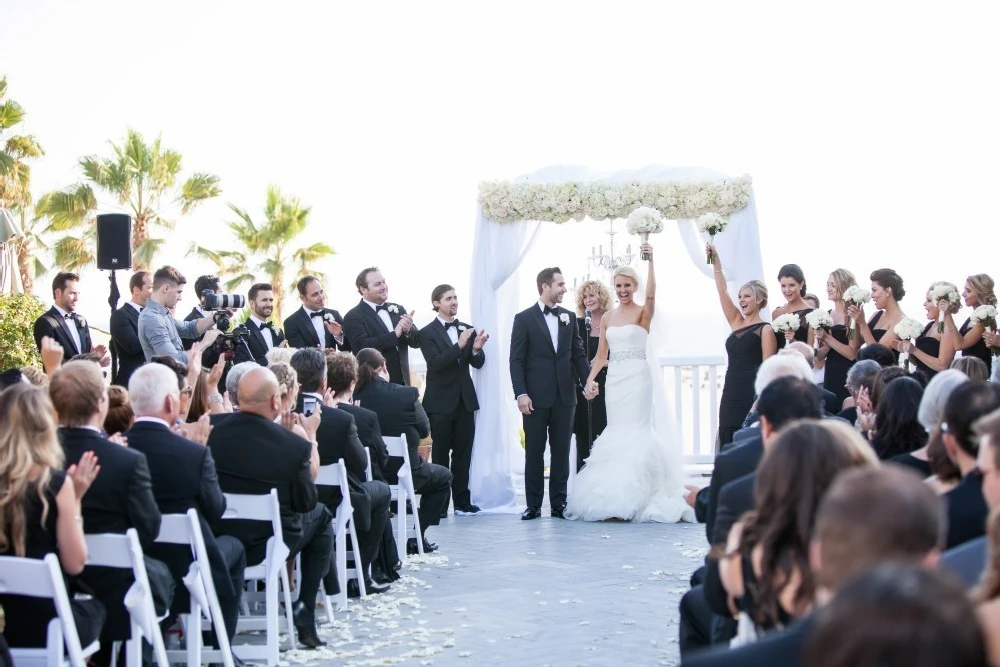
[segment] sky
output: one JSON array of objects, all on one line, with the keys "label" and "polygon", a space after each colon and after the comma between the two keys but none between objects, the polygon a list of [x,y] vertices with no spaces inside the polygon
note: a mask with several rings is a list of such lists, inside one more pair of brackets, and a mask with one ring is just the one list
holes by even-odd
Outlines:
[{"label": "sky", "polygon": [[[382,3],[4,0],[0,5],[0,71],[8,76],[9,94],[29,112],[21,130],[36,135],[47,154],[32,167],[35,197],[79,180],[78,158],[103,153],[131,127],[184,154],[184,174],[204,170],[220,176],[224,195],[183,218],[157,262],[175,264],[192,280],[210,267],[184,255],[193,240],[215,248],[230,245],[228,201],[260,216],[267,185],[276,184],[312,207],[312,225],[303,241],[327,240],[339,253],[323,265],[332,307],[345,311],[358,300],[352,279],[363,266],[378,264],[390,284],[390,299],[416,311],[417,324],[430,320],[430,289],[446,281],[467,298],[478,181],[513,178],[552,165],[581,165],[607,172],[650,165],[697,166],[754,177],[765,277],[778,305],[777,268],[792,261],[803,267],[811,290],[822,294],[830,270],[847,267],[865,283],[870,271],[888,265],[903,275],[908,293],[902,304],[908,315],[922,318],[923,292],[936,279],[961,283],[969,273],[999,273],[995,249],[1000,103],[995,91],[1000,5],[990,2],[845,2],[829,5],[783,2],[489,2]],[[726,329],[711,281],[695,271],[675,232],[656,237],[661,307],[668,307],[679,352],[721,354]],[[526,307],[534,300],[533,275],[543,266],[560,265],[569,278],[600,274],[586,263],[592,245],[607,244],[606,223],[587,222],[545,227],[518,277]],[[106,281],[94,270],[85,275],[82,310],[97,325],[106,320]]]}]

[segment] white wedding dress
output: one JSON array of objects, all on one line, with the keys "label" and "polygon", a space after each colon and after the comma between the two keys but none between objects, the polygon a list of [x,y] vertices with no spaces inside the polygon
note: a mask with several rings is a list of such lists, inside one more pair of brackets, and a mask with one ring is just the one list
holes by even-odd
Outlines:
[{"label": "white wedding dress", "polygon": [[[607,426],[593,444],[590,457],[573,482],[566,511],[567,518],[591,521],[614,519],[642,522],[662,522],[695,521],[694,511],[684,499],[682,460],[679,450],[663,439],[672,435],[662,422],[659,426],[660,438],[653,429],[654,395],[658,386],[661,393],[663,383],[654,383],[650,366],[646,360],[648,331],[636,324],[608,327],[606,335],[610,350],[605,396],[607,411]],[[666,400],[662,393],[656,401]]]}]

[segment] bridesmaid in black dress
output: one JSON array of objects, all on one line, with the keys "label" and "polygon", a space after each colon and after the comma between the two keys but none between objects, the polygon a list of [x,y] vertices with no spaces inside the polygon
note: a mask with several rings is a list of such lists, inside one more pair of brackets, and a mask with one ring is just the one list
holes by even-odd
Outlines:
[{"label": "bridesmaid in black dress", "polygon": [[785,305],[775,308],[772,312],[772,321],[778,316],[791,313],[799,316],[800,326],[796,331],[777,336],[778,350],[783,349],[787,343],[794,340],[813,344],[812,333],[805,320],[805,315],[814,310],[805,300],[807,293],[806,281],[802,270],[797,264],[789,264],[781,267],[779,271],[778,278],[781,291],[786,301]]},{"label": "bridesmaid in black dress", "polygon": [[824,389],[835,394],[842,404],[850,395],[846,383],[848,370],[854,363],[857,356],[857,349],[848,341],[847,330],[850,320],[847,307],[842,295],[850,287],[856,285],[855,277],[850,271],[841,268],[833,271],[827,279],[827,294],[834,306],[829,312],[834,323],[829,331],[817,331],[816,336],[820,346],[815,357],[825,364]]},{"label": "bridesmaid in black dress", "polygon": [[[614,307],[610,292],[600,281],[587,280],[577,289],[577,324],[590,362],[596,355],[600,336],[602,316]],[[581,469],[589,456],[591,443],[603,432],[607,424],[607,416],[605,398],[605,384],[607,376],[606,365],[595,378],[599,386],[599,395],[589,402],[583,395],[581,387],[577,388],[577,409],[575,415],[574,431],[577,449],[577,470]],[[591,312],[591,324],[589,332],[586,327],[585,313],[588,308]],[[592,434],[588,426],[588,405],[590,406],[589,419],[593,428]]]},{"label": "bridesmaid in black dress", "polygon": [[[857,326],[855,338],[852,342],[858,350],[862,344],[880,344],[895,351],[894,344],[899,340],[893,329],[905,316],[898,303],[905,295],[902,278],[893,269],[879,269],[870,274],[872,302],[878,310],[871,319],[866,321],[863,306],[849,306],[848,315],[855,320]],[[898,351],[894,353],[898,363]]]},{"label": "bridesmaid in black dress", "polygon": [[726,341],[728,362],[719,411],[719,426],[718,447],[719,451],[732,441],[734,433],[739,430],[753,403],[755,395],[754,386],[757,371],[763,360],[775,354],[777,347],[777,338],[768,323],[762,321],[759,311],[767,305],[768,294],[766,286],[760,280],[752,280],[739,289],[739,306],[735,305],[729,294],[720,256],[714,246],[709,244],[706,249],[714,255],[714,276],[721,307],[732,332]]},{"label": "bridesmaid in black dress", "polygon": [[[937,321],[940,313],[939,304],[933,302],[930,297],[931,291],[942,283],[934,283],[926,294],[924,306],[929,322],[921,334],[912,344],[908,341],[897,341],[895,350],[908,354],[913,365],[915,373],[921,373],[927,381],[937,373],[950,367],[955,355],[955,351],[952,337],[947,335],[947,331],[943,334],[938,332]],[[949,283],[943,283],[950,286],[957,292],[957,288]],[[949,308],[949,314],[958,310]]]},{"label": "bridesmaid in black dress", "polygon": [[[961,328],[957,328],[951,314],[946,314],[945,319],[946,334],[952,339],[955,349],[962,352],[962,356],[971,356],[981,359],[991,372],[994,358],[989,346],[995,342],[1000,344],[1000,340],[995,340],[995,332],[986,331],[981,323],[973,323],[967,318]],[[968,277],[963,290],[963,296],[967,306],[974,309],[983,305],[997,305],[997,300],[994,290],[994,280],[986,274],[977,274]]]}]

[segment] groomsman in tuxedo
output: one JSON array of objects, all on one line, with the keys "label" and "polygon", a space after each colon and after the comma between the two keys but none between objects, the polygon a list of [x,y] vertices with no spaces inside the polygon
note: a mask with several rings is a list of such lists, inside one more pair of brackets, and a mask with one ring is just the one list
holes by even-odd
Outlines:
[{"label": "groomsman in tuxedo", "polygon": [[446,467],[450,467],[452,474],[452,492],[456,515],[474,514],[480,511],[471,501],[469,486],[469,474],[475,429],[474,415],[479,406],[469,368],[481,369],[485,361],[483,347],[489,337],[485,330],[479,333],[470,325],[462,323],[457,319],[458,301],[455,289],[444,283],[433,290],[431,298],[437,317],[420,331],[419,339],[421,351],[427,364],[426,384],[422,403],[429,419],[433,443],[432,463]]},{"label": "groomsman in tuxedo", "polygon": [[112,383],[126,388],[132,374],[146,362],[138,334],[138,323],[139,315],[152,292],[152,274],[146,271],[137,271],[129,281],[131,300],[112,313],[110,320],[111,345],[117,356],[117,368],[112,377]]},{"label": "groomsman in tuxedo", "polygon": [[569,448],[576,402],[576,384],[585,382],[590,369],[573,312],[559,306],[566,291],[565,281],[559,267],[543,269],[536,278],[539,301],[514,317],[510,353],[510,373],[518,408],[522,415],[525,438],[525,480],[527,508],[522,515],[523,521],[539,518],[544,492],[544,451],[548,439],[551,453],[549,499],[552,517],[564,518],[569,470]]},{"label": "groomsman in tuxedo", "polygon": [[60,344],[64,351],[64,361],[68,361],[78,354],[93,352],[99,353],[102,357],[101,366],[110,366],[110,358],[107,354],[107,347],[103,345],[93,345],[88,325],[85,319],[76,312],[79,295],[79,274],[59,271],[52,282],[54,305],[34,322],[34,339],[40,352],[42,337],[50,337]]},{"label": "groomsman in tuxedo", "polygon": [[[220,285],[220,280],[217,276],[209,275],[202,275],[197,278],[194,286],[194,290],[199,302],[185,318],[184,322],[200,320],[207,317],[211,317],[213,313],[202,309],[204,302],[203,290],[210,290],[217,294],[222,293]],[[192,339],[182,338],[182,344],[185,351],[190,350],[195,342],[200,342],[204,337],[204,333],[200,336]]]},{"label": "groomsman in tuxedo", "polygon": [[408,348],[419,348],[419,333],[413,326],[412,312],[408,312],[398,304],[388,302],[388,285],[377,267],[369,267],[360,272],[356,280],[356,286],[362,298],[358,305],[347,312],[344,321],[344,329],[350,349],[356,353],[365,348],[377,349],[385,358],[390,377],[390,382],[404,386],[409,384]]},{"label": "groomsman in tuxedo", "polygon": [[315,276],[305,276],[297,282],[297,290],[303,306],[284,320],[284,332],[290,347],[299,349],[306,348],[333,349],[344,351],[351,351],[343,331],[344,321],[339,312],[325,307],[325,295],[323,286]]},{"label": "groomsman in tuxedo", "polygon": [[256,283],[249,289],[248,298],[251,314],[246,324],[249,334],[246,340],[252,358],[248,357],[246,349],[241,345],[237,346],[234,359],[236,364],[247,361],[254,361],[263,367],[268,365],[266,355],[271,348],[278,347],[284,347],[288,346],[282,331],[274,326],[269,320],[273,312],[274,294],[272,285],[265,283]]}]

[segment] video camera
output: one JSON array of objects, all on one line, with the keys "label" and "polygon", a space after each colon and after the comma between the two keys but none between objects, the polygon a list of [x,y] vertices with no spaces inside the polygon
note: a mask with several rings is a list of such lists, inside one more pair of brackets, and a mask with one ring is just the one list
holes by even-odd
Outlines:
[{"label": "video camera", "polygon": [[243,295],[235,294],[216,294],[213,290],[207,289],[202,292],[204,311],[215,311],[213,315],[216,325],[222,332],[213,343],[212,349],[219,354],[231,359],[240,343],[246,347],[246,340],[249,335],[249,331],[245,325],[239,325],[232,331],[227,331],[231,325],[229,310],[243,308],[246,304],[246,299]]}]

